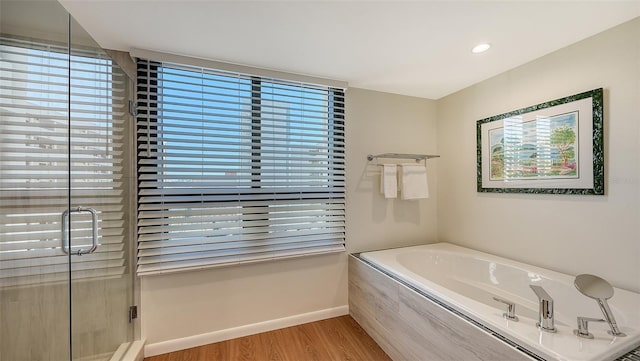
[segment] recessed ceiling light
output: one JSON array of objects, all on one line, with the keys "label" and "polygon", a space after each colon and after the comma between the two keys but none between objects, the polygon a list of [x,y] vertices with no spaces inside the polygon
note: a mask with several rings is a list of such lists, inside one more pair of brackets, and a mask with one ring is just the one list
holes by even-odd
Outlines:
[{"label": "recessed ceiling light", "polygon": [[473,53],[482,53],[488,50],[491,46],[489,43],[483,43],[476,45],[472,50]]}]

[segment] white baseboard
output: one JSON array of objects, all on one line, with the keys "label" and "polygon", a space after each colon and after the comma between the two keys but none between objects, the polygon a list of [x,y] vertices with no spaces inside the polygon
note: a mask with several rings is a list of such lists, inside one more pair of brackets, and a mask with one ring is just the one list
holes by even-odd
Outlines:
[{"label": "white baseboard", "polygon": [[148,357],[181,350],[250,335],[274,330],[326,319],[345,315],[349,313],[348,305],[336,307],[287,317],[278,319],[261,322],[192,336],[164,341],[145,345],[144,350],[144,356]]},{"label": "white baseboard", "polygon": [[143,349],[145,342],[144,340],[139,340],[128,343],[125,343],[120,345],[120,346],[112,356],[110,361],[143,361],[144,356],[143,353]]}]

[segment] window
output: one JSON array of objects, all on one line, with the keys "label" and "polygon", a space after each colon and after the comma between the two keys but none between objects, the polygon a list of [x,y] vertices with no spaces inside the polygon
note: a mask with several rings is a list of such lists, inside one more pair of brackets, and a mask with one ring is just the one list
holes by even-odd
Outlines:
[{"label": "window", "polygon": [[345,175],[344,170],[344,91],[340,89],[140,59],[138,63],[138,115],[137,119],[138,183],[138,275],[332,252],[344,250]]},{"label": "window", "polygon": [[[69,56],[66,46],[4,37],[0,37],[0,159],[0,287],[41,283],[69,279],[68,257],[61,251],[61,214],[68,206],[69,185],[71,185],[72,204],[94,207],[99,211],[99,248],[95,253],[74,257],[72,267],[74,279],[120,275],[125,272],[124,227],[122,164],[123,142],[124,74],[104,55],[91,50],[74,49]],[[72,216],[73,245],[91,244],[91,223],[83,216]],[[71,139],[71,157],[69,157],[69,139]],[[69,76],[72,90],[69,96]]]}]

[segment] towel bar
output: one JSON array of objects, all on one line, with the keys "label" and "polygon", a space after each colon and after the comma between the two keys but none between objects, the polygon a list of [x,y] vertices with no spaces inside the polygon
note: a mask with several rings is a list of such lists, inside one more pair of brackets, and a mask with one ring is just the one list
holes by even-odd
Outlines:
[{"label": "towel bar", "polygon": [[438,155],[414,154],[394,153],[384,153],[382,154],[374,155],[368,154],[366,160],[371,161],[378,158],[401,159],[413,159],[417,161],[441,157]]}]

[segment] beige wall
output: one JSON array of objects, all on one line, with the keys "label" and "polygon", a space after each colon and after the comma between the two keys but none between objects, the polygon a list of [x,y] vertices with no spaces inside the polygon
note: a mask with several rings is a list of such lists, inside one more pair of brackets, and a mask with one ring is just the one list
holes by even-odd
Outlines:
[{"label": "beige wall", "polygon": [[[337,254],[206,270],[145,277],[141,279],[141,318],[142,336],[150,344],[224,330],[347,305],[347,254]],[[435,101],[356,89],[348,89],[347,94],[346,138],[347,145],[347,252],[400,246],[434,241],[436,233],[436,167],[438,160],[429,161],[432,199],[416,201],[385,200],[378,192],[378,166],[367,164],[366,155],[370,153],[396,152],[431,153],[436,151]]]},{"label": "beige wall", "polygon": [[[440,240],[450,242],[571,274],[590,273],[600,275],[619,287],[640,291],[640,25],[640,17],[632,21],[463,90],[438,101],[438,149],[442,156],[438,174],[439,190],[438,227]],[[476,193],[476,121],[494,115],[593,89],[604,87],[606,196],[525,195]]]},{"label": "beige wall", "polygon": [[[367,162],[366,156],[370,154],[391,153],[412,153],[433,154],[437,153],[435,101],[358,89],[349,89],[347,96],[347,111],[349,116],[347,120],[347,223],[348,247],[351,252],[420,244],[436,241],[437,229],[436,209],[437,205],[437,176],[439,159],[427,160],[429,182],[430,198],[416,201],[409,201],[397,199],[386,200],[379,192],[380,167],[376,165],[376,161]],[[379,160],[380,163],[393,160]]]}]

